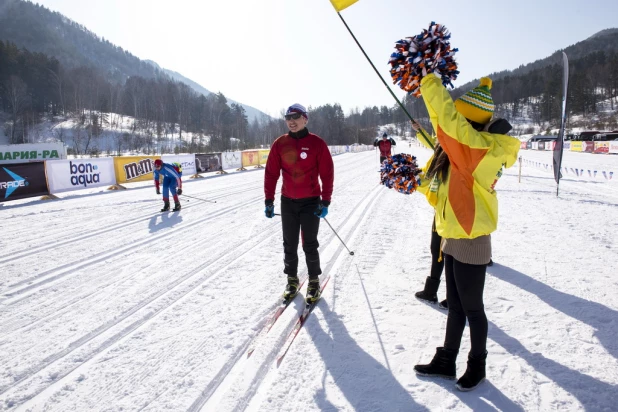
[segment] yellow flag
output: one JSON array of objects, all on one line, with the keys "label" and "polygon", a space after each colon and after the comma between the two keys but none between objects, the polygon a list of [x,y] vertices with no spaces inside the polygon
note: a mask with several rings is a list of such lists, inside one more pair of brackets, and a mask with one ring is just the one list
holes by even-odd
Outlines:
[{"label": "yellow flag", "polygon": [[330,0],[333,6],[336,10],[338,12],[339,12],[350,6],[358,1],[359,0]]}]

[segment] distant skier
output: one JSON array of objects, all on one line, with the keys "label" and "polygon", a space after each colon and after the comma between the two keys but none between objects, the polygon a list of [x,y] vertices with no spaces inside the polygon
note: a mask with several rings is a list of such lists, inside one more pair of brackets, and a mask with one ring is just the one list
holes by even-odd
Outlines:
[{"label": "distant skier", "polygon": [[172,164],[165,163],[160,159],[156,159],[154,162],[154,180],[157,194],[162,194],[159,187],[160,183],[160,176],[163,176],[163,196],[164,206],[161,212],[169,211],[170,209],[169,192],[171,191],[175,204],[173,211],[181,211],[181,206],[177,195],[182,195],[182,187],[181,172],[178,167]]},{"label": "distant skier", "polygon": [[[266,164],[264,182],[265,204],[265,214],[268,219],[275,216],[274,207],[275,192],[279,176],[284,176],[281,191],[281,216],[283,235],[284,257],[284,271],[288,281],[283,296],[286,300],[292,299],[298,292],[299,285],[297,252],[300,232],[309,276],[306,298],[307,303],[314,303],[320,298],[321,290],[318,276],[322,273],[320,265],[318,235],[320,219],[327,215],[333,189],[334,169],[332,157],[326,143],[318,136],[309,132],[307,128],[308,116],[306,109],[301,104],[295,104],[286,109],[285,120],[290,133],[278,137],[273,143]],[[323,183],[321,188],[318,179]]]},{"label": "distant skier", "polygon": [[388,133],[384,132],[381,140],[376,139],[374,142],[374,146],[379,148],[380,152],[380,163],[382,163],[387,157],[392,155],[392,146],[396,146],[396,142],[392,138],[388,138]]}]

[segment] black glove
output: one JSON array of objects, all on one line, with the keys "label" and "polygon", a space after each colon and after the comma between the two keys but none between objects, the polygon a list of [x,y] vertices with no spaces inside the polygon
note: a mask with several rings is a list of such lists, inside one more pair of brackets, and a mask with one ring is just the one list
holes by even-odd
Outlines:
[{"label": "black glove", "polygon": [[492,121],[485,126],[484,130],[490,133],[501,134],[505,134],[509,133],[512,127],[506,119],[498,118]]},{"label": "black glove", "polygon": [[160,188],[156,188],[156,194],[158,195],[162,194],[161,193],[159,189]]},{"label": "black glove", "polygon": [[182,195],[182,190],[180,187],[178,190],[177,188],[177,193],[178,195]]},{"label": "black glove", "polygon": [[275,214],[274,213],[274,201],[272,200],[267,200],[269,199],[265,200],[265,216],[268,218],[273,218]]}]

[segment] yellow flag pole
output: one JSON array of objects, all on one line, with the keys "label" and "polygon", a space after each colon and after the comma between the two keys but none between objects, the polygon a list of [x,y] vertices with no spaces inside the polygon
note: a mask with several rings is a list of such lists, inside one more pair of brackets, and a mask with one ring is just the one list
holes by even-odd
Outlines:
[{"label": "yellow flag pole", "polygon": [[[380,79],[392,96],[396,101],[407,116],[412,122],[416,122],[409,113],[405,107],[396,96],[380,74],[375,66],[360,44],[351,30],[344,19],[338,11],[337,13],[338,15],[348,31],[364,55]],[[430,147],[434,149],[434,145],[432,143],[422,130],[421,128],[419,131],[421,135]]]}]

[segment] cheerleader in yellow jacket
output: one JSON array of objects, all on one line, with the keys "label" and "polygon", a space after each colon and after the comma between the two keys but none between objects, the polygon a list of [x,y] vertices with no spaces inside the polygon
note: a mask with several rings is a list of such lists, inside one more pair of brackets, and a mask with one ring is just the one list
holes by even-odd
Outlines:
[{"label": "cheerleader in yellow jacket", "polygon": [[494,188],[504,169],[515,163],[520,145],[518,139],[499,133],[491,133],[489,127],[493,114],[494,106],[490,91],[492,83],[489,78],[482,78],[479,86],[458,99],[454,103],[438,77],[431,73],[421,80],[421,90],[435,133],[433,143],[436,147],[434,154],[425,167],[419,189],[435,209],[435,227],[442,240],[441,248],[444,260],[448,307],[449,311],[444,346],[437,349],[433,359],[429,364],[415,366],[415,373],[426,376],[438,376],[453,379],[457,376],[455,364],[467,318],[470,327],[471,345],[466,372],[457,382],[458,389],[465,391],[472,390],[485,379],[486,346],[488,326],[483,303],[483,292],[487,265],[491,258],[491,233],[496,230],[498,217],[498,201]]}]

